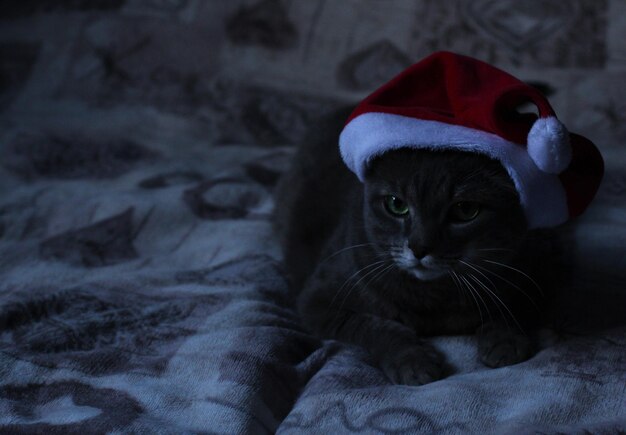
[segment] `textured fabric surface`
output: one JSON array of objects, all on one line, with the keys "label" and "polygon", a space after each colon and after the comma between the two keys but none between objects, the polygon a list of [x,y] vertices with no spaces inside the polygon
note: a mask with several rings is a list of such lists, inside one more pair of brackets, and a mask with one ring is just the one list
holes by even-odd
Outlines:
[{"label": "textured fabric surface", "polygon": [[[327,1],[74,0],[2,2],[0,15],[0,432],[7,433],[500,433],[613,433],[626,430],[626,254],[626,121],[624,117],[626,53],[623,1],[527,1]],[[355,101],[410,62],[440,48],[484,58],[526,80],[539,80],[552,90],[555,109],[570,128],[594,139],[607,159],[607,172],[597,199],[572,230],[575,280],[561,295],[557,329],[541,331],[542,350],[527,362],[495,371],[479,365],[471,336],[434,339],[455,370],[447,379],[420,387],[392,386],[362,350],[335,342],[317,340],[300,327],[285,285],[278,246],[269,226],[273,186],[310,121],[342,101]]]}]

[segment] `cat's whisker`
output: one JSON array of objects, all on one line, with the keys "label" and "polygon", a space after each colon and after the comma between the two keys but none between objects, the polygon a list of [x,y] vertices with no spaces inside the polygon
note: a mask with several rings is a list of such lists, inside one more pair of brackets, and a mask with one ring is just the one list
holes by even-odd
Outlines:
[{"label": "cat's whisker", "polygon": [[496,261],[484,259],[482,261],[500,266],[514,271],[520,274],[525,277],[530,281],[532,282],[534,286],[538,289],[542,296],[545,296],[543,290],[536,281],[529,276],[529,275],[518,269],[509,265],[504,264]]},{"label": "cat's whisker", "polygon": [[469,267],[484,277],[493,288],[495,290],[497,290],[497,286],[483,273],[475,267],[470,263],[463,260],[459,260],[459,262]]},{"label": "cat's whisker", "polygon": [[[505,313],[503,312],[498,303],[499,298],[496,299],[494,293],[484,286],[484,284],[475,278],[472,274],[468,274],[472,279],[481,285],[479,288],[481,288],[487,290],[487,296],[489,296],[491,300],[494,304],[500,313],[500,316],[504,319],[506,326],[510,329]],[[475,290],[478,292],[478,289]]]},{"label": "cat's whisker", "polygon": [[512,286],[523,294],[534,306],[540,312],[540,308],[532,297],[520,287],[506,278],[487,268],[474,263],[471,264],[476,267],[486,272],[491,274]]},{"label": "cat's whisker", "polygon": [[[497,287],[493,281],[470,263],[459,259],[459,262],[469,267],[478,273],[487,280],[487,282],[493,287],[490,289],[479,279],[471,273],[468,274],[470,278],[471,278],[475,281],[482,287],[489,292],[488,294],[495,296],[500,303],[506,308],[508,312],[512,315],[511,311],[509,309],[496,294]],[[506,319],[503,312],[499,309],[504,318]],[[493,297],[490,298],[494,301]]]},{"label": "cat's whisker", "polygon": [[357,282],[352,285],[348,293],[353,289],[357,287],[361,282],[369,276],[378,271],[382,268],[386,266],[386,260],[383,260],[379,265],[370,270],[361,277]]},{"label": "cat's whisker", "polygon": [[346,279],[342,285],[337,291],[334,296],[329,305],[331,309],[335,301],[338,296],[342,291],[347,284],[358,275],[365,270],[378,265],[385,262],[387,260],[381,260],[374,262],[367,265],[353,273],[351,276]]},{"label": "cat's whisker", "polygon": [[[390,286],[386,285],[383,282],[383,285],[379,288],[381,292],[381,297],[386,298],[388,295],[390,290]],[[381,275],[376,277],[376,280],[379,280],[393,270],[395,265],[391,263],[389,268],[385,269]]]},{"label": "cat's whisker", "polygon": [[[487,287],[482,281],[472,274],[469,274],[470,278],[471,278],[475,281],[483,288],[495,297],[499,302],[506,310],[519,329],[519,330],[523,332],[523,329],[512,312],[509,308],[496,293]],[[506,323],[506,318],[500,309],[506,324],[509,329],[511,329],[507,321]]]},{"label": "cat's whisker", "polygon": [[[494,292],[497,290],[497,286],[493,282],[493,281],[482,272],[477,268],[479,268],[491,273],[501,279],[508,283],[514,287],[527,297],[539,311],[539,308],[533,299],[522,289],[518,286],[511,282],[505,278],[485,268],[475,264],[461,260],[458,260],[463,264],[471,268],[485,278],[492,287]],[[479,283],[484,286],[482,282]],[[509,312],[511,311],[506,307]]]},{"label": "cat's whisker", "polygon": [[478,291],[463,275],[459,275],[459,278],[464,282],[468,289],[469,290],[478,297],[483,304],[485,308],[486,309],[490,319],[492,319],[492,316],[488,307],[488,306],[482,297],[482,295]]},{"label": "cat's whisker", "polygon": [[364,289],[371,284],[377,281],[378,280],[387,273],[394,267],[394,263],[390,263],[387,267],[383,268],[382,271],[380,271],[371,279],[364,285]]},{"label": "cat's whisker", "polygon": [[[457,274],[452,270],[451,269],[448,273],[450,274],[454,283],[456,288],[461,292],[465,290]],[[481,329],[484,325],[484,320],[480,306],[477,299],[471,291],[467,292],[470,294],[474,301],[478,310],[481,323]]]},{"label": "cat's whisker", "polygon": [[[346,293],[338,310],[336,310],[340,313],[343,306],[347,300],[354,289],[358,287],[359,283],[369,276],[378,272],[386,267],[386,261],[384,261],[383,264],[380,264],[367,272],[354,284],[350,288]],[[371,278],[370,280],[365,287],[371,282]]]},{"label": "cat's whisker", "polygon": [[[337,291],[333,297],[328,307],[332,309],[338,296],[340,295],[348,283],[353,279],[360,273],[367,269],[371,269],[363,276],[368,276],[369,273],[376,270],[381,266],[384,266],[384,263],[388,260],[382,260],[369,264],[358,270],[345,280],[341,287]],[[346,292],[339,307],[336,311],[331,323],[335,323],[340,315],[341,313],[341,309],[345,303],[356,284],[350,287]]]},{"label": "cat's whisker", "polygon": [[343,252],[361,247],[365,247],[367,246],[374,245],[374,243],[364,243],[362,244],[358,244],[347,247],[344,248],[337,251],[330,255],[320,262],[320,264],[324,264],[327,261],[339,254]]}]

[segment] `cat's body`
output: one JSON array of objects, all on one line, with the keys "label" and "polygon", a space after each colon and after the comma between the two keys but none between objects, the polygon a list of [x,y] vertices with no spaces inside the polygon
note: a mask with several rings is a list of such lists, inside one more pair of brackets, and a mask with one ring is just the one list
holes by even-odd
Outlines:
[{"label": "cat's body", "polygon": [[[515,187],[500,164],[483,156],[453,151],[399,150],[387,153],[373,161],[365,183],[361,183],[345,166],[339,154],[337,139],[349,110],[330,116],[314,129],[310,140],[298,149],[291,169],[282,179],[277,192],[276,227],[282,238],[286,266],[293,288],[299,293],[297,306],[305,325],[321,337],[334,338],[367,348],[393,382],[407,384],[422,384],[442,377],[445,371],[443,357],[420,338],[434,335],[478,333],[479,352],[483,362],[493,367],[516,363],[530,357],[533,345],[523,330],[538,317],[543,298],[540,287],[549,290],[551,273],[536,275],[536,269],[541,269],[545,246],[552,247],[544,232],[529,232]],[[466,220],[478,208],[478,215]]]}]

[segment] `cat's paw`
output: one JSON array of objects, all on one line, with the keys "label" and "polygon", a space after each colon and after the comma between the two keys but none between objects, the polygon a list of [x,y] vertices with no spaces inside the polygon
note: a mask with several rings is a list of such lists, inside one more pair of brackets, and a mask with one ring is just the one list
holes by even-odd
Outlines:
[{"label": "cat's paw", "polygon": [[495,368],[502,367],[518,363],[526,360],[532,356],[534,352],[533,344],[529,337],[520,333],[511,332],[507,329],[495,329],[478,336],[478,350],[481,362],[489,367]]},{"label": "cat's paw", "polygon": [[441,379],[444,375],[444,360],[440,353],[430,346],[425,344],[413,345],[386,354],[381,361],[381,367],[383,371],[393,383],[407,385],[423,385]]}]

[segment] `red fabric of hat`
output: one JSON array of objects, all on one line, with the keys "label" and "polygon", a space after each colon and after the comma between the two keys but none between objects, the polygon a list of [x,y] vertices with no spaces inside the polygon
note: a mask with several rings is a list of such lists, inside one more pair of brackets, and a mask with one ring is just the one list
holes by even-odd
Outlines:
[{"label": "red fabric of hat", "polygon": [[[517,188],[531,227],[543,227],[557,225],[583,212],[595,195],[603,174],[603,161],[597,148],[586,138],[570,133],[558,119],[548,101],[539,91],[509,74],[486,63],[469,57],[447,52],[438,52],[411,66],[363,100],[350,116],[340,137],[340,149],[346,164],[362,179],[369,160],[388,150],[403,147],[457,149],[485,154],[499,160],[510,174]],[[518,107],[525,103],[532,103],[537,107],[538,115],[518,112]]]}]

